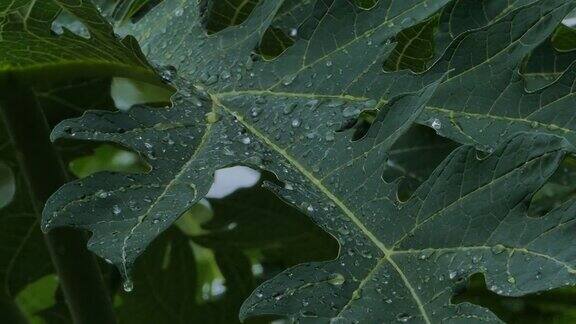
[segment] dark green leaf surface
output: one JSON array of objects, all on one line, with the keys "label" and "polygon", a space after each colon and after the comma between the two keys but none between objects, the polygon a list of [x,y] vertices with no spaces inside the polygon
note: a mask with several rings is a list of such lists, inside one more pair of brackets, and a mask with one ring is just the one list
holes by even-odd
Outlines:
[{"label": "dark green leaf surface", "polygon": [[[557,138],[538,135],[523,135],[515,138],[486,159],[479,160],[474,149],[467,147],[456,150],[416,192],[408,202],[400,205],[396,211],[389,209],[391,202],[384,200],[350,200],[345,202],[352,212],[356,210],[355,206],[363,206],[355,219],[339,228],[336,235],[341,243],[341,254],[338,260],[326,263],[307,264],[292,269],[266,283],[254,293],[245,305],[244,314],[259,313],[288,314],[297,317],[313,314],[329,318],[340,318],[343,322],[363,319],[370,322],[393,322],[397,318],[432,323],[444,320],[496,321],[495,317],[485,310],[469,305],[450,306],[450,300],[459,285],[471,274],[482,271],[486,276],[489,289],[501,295],[516,296],[574,283],[573,253],[563,249],[557,242],[570,240],[573,224],[573,202],[568,203],[553,211],[544,218],[533,219],[526,216],[530,196],[553,172],[562,158],[567,143]],[[315,300],[314,306],[308,308],[296,306],[303,300]],[[377,213],[387,208],[389,213]]]},{"label": "dark green leaf surface", "polygon": [[[492,25],[464,34],[451,44],[444,56],[432,69],[453,68],[447,79],[439,88],[437,93],[419,118],[419,122],[430,125],[434,124],[440,134],[462,143],[472,144],[484,149],[491,150],[500,142],[516,132],[536,130],[562,136],[573,141],[574,128],[571,117],[573,110],[569,108],[574,97],[571,86],[574,73],[570,68],[557,83],[533,93],[526,92],[523,79],[518,71],[523,57],[529,53],[552,33],[564,16],[574,8],[574,2],[570,1],[566,2],[540,1],[512,12]],[[470,57],[470,53],[476,54]]]}]

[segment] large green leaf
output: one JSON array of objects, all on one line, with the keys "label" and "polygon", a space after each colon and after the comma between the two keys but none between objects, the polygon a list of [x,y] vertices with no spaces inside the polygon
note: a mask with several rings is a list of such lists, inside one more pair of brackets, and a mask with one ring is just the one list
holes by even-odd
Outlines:
[{"label": "large green leaf", "polygon": [[[395,130],[406,128],[434,89],[427,88],[422,96],[402,97],[392,108],[402,112],[397,116],[391,116],[390,126],[371,150],[371,144],[351,145],[345,135],[334,135],[337,126],[367,108],[373,108],[379,103],[375,100],[365,99],[358,103],[338,93],[364,79],[371,79],[376,75],[384,75],[379,66],[381,49],[377,39],[385,39],[402,28],[384,28],[385,24],[368,30],[361,36],[342,34],[358,46],[336,47],[330,57],[315,59],[311,56],[328,49],[322,44],[304,40],[288,50],[311,61],[311,67],[302,73],[319,74],[316,90],[324,89],[325,93],[317,94],[306,86],[285,75],[291,75],[300,68],[291,61],[299,57],[293,54],[273,62],[251,62],[249,52],[256,46],[282,2],[266,1],[255,9],[251,17],[238,27],[226,29],[216,36],[207,36],[202,27],[196,1],[189,1],[185,7],[173,1],[165,1],[136,25],[145,27],[154,20],[155,30],[166,30],[158,35],[145,30],[140,32],[155,38],[142,44],[152,57],[174,58],[179,75],[200,78],[194,86],[186,79],[178,78],[174,80],[181,92],[173,98],[173,107],[169,109],[137,107],[126,113],[95,112],[61,125],[54,132],[54,138],[62,137],[116,142],[145,154],[152,168],[151,173],[138,175],[100,174],[69,185],[52,198],[45,211],[44,229],[65,225],[73,225],[90,229],[94,234],[89,244],[93,251],[119,266],[126,276],[134,260],[157,234],[170,225],[173,220],[205,195],[211,183],[214,170],[236,163],[246,163],[292,177],[289,182],[314,182],[335,167],[346,168],[346,164],[366,154],[382,155],[380,148],[401,134]],[[409,5],[379,8],[379,11],[390,11],[390,23],[407,25],[434,12],[442,3],[434,5],[418,2],[415,6]],[[235,63],[246,65],[242,70],[248,86],[260,86],[276,67],[283,68],[282,77],[267,82],[278,83],[276,92],[247,90],[241,95],[230,89],[238,79],[238,72],[227,66]],[[172,40],[165,33],[200,38],[186,47],[174,46],[171,54],[163,51]],[[351,51],[371,55],[373,59],[354,65],[347,64]],[[183,34],[176,28],[163,28],[162,24],[176,24],[184,20],[189,34]],[[341,14],[354,10],[360,15],[368,13],[349,4]],[[166,67],[162,72],[166,79],[174,76],[174,67]],[[306,93],[283,92],[292,85],[301,87]],[[340,150],[347,153],[335,159],[321,159]],[[313,150],[317,142],[325,145],[324,150]],[[370,12],[368,18],[376,19],[380,12]],[[318,26],[316,30],[330,33],[326,26]],[[176,19],[166,20],[167,13],[175,13]],[[348,73],[330,73],[347,67]],[[326,122],[314,125],[312,121],[318,118]],[[191,63],[184,57],[195,57]]]},{"label": "large green leaf", "polygon": [[[453,2],[441,12],[437,27],[430,23],[425,23],[403,32],[398,45],[392,53],[387,64],[388,69],[401,68],[421,69],[424,59],[416,56],[430,57],[431,46],[411,46],[411,44],[433,43],[436,54],[444,53],[429,72],[453,69],[448,78],[440,87],[418,122],[427,125],[434,123],[440,134],[462,143],[473,144],[482,149],[491,150],[500,142],[516,132],[534,129],[573,138],[574,126],[571,122],[573,91],[570,86],[573,80],[574,53],[570,49],[571,29],[557,27],[562,19],[575,5],[571,0],[554,4],[554,1],[533,1],[464,0]],[[438,28],[433,38],[431,28]],[[519,72],[521,67],[524,73],[523,78]],[[527,91],[526,86],[531,90],[540,89],[534,92]],[[424,33],[430,36],[419,39]],[[555,85],[550,82],[559,78]],[[536,8],[545,10],[540,12]]]},{"label": "large green leaf", "polygon": [[[128,275],[136,257],[179,216],[207,193],[215,170],[234,164],[245,164],[273,172],[285,186],[273,187],[284,199],[299,207],[339,241],[342,251],[337,261],[300,265],[264,285],[245,304],[243,315],[266,314],[378,322],[405,321],[411,318],[426,322],[475,317],[497,320],[489,311],[469,305],[451,306],[450,301],[456,284],[452,280],[485,271],[491,288],[500,294],[517,295],[572,283],[570,250],[555,250],[544,231],[568,241],[568,233],[556,223],[571,224],[565,205],[539,221],[524,217],[525,199],[541,186],[569,147],[568,142],[550,135],[526,135],[514,138],[487,159],[479,159],[471,146],[458,149],[404,205],[396,200],[396,186],[381,181],[388,151],[416,118],[453,139],[490,149],[506,139],[504,135],[527,129],[569,136],[555,128],[554,118],[561,114],[535,116],[536,124],[508,116],[518,111],[510,102],[539,95],[526,93],[516,72],[523,58],[548,37],[576,3],[557,0],[538,1],[516,9],[487,26],[464,33],[453,41],[437,64],[422,76],[407,72],[383,73],[382,64],[395,45],[387,41],[403,30],[426,20],[449,1],[379,1],[367,11],[346,0],[319,0],[311,17],[298,29],[299,40],[274,61],[259,60],[250,55],[274,19],[283,1],[262,1],[243,23],[209,36],[204,29],[197,1],[164,1],[129,29],[139,40],[149,60],[163,67],[160,74],[179,90],[170,108],[162,109],[140,106],[126,113],[94,112],[58,125],[52,138],[112,141],[135,150],[147,158],[152,168],[149,173],[132,175],[114,173],[98,174],[65,186],[51,198],[44,212],[43,229],[72,225],[94,232],[88,247],[121,268],[129,291],[132,285]],[[353,140],[353,131],[334,132],[366,109],[379,110],[376,121],[361,140]],[[526,102],[526,110],[541,109],[546,100]],[[526,235],[520,238],[503,234],[520,233],[512,228],[526,228]],[[481,96],[499,90],[500,97],[483,100]],[[562,81],[542,91],[553,92],[564,85]],[[543,238],[528,243],[540,233]],[[542,281],[528,280],[540,276]]]}]

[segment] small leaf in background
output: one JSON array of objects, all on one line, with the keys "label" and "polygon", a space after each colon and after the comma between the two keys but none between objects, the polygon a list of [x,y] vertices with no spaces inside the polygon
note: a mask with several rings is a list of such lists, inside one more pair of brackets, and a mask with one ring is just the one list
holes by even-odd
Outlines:
[{"label": "small leaf in background", "polygon": [[21,291],[16,298],[16,302],[26,317],[33,323],[43,323],[41,318],[37,314],[52,307],[56,303],[55,298],[56,292],[58,285],[58,279],[56,275],[52,274],[39,279],[37,281],[30,284]]}]

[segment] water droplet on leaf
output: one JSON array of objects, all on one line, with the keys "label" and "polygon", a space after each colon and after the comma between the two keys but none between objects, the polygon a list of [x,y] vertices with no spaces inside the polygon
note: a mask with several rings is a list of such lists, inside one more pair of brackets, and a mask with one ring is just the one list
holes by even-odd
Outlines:
[{"label": "water droplet on leaf", "polygon": [[123,290],[126,292],[131,292],[133,289],[133,284],[132,280],[128,279],[126,279],[123,283]]}]

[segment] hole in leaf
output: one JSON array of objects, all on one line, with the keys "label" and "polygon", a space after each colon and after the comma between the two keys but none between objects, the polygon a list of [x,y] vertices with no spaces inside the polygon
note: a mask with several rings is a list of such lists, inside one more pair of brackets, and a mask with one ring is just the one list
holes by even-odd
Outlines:
[{"label": "hole in leaf", "polygon": [[104,144],[94,149],[92,154],[75,159],[69,163],[69,167],[73,174],[80,178],[86,177],[94,173],[105,171],[135,173],[142,173],[150,171],[150,166],[135,153],[110,144]]},{"label": "hole in leaf", "polygon": [[205,26],[209,33],[215,33],[231,26],[235,26],[245,21],[259,2],[259,0],[250,0],[246,1],[242,0],[229,0],[227,1],[209,1],[207,5],[205,19]]},{"label": "hole in leaf", "polygon": [[221,169],[216,171],[214,179],[214,182],[207,195],[208,198],[223,198],[233,193],[237,190],[254,186],[260,180],[260,172],[248,167],[242,166],[235,166],[233,167]]},{"label": "hole in leaf", "polygon": [[142,104],[160,104],[164,105],[170,102],[170,99],[174,92],[165,88],[142,82],[124,78],[114,78],[111,87],[111,96],[117,108],[124,111],[128,110],[135,105]]},{"label": "hole in leaf", "polygon": [[532,198],[528,211],[528,215],[532,217],[540,217],[544,216],[555,208],[560,206],[567,201],[576,197],[576,156],[570,155],[565,158],[557,169],[544,186],[537,191]]},{"label": "hole in leaf", "polygon": [[42,312],[56,305],[57,301],[55,296],[58,288],[58,277],[54,273],[43,277],[29,284],[22,290],[18,294],[15,299],[15,301],[26,317],[40,323],[44,322],[40,316]]},{"label": "hole in leaf", "polygon": [[280,28],[270,27],[265,33],[257,49],[256,48],[256,53],[262,55],[266,59],[270,60],[279,56],[291,46],[294,44],[294,40],[285,33]]},{"label": "hole in leaf", "polygon": [[540,89],[549,85],[560,77],[562,73],[566,71],[576,58],[576,29],[561,24],[556,29],[552,36],[542,43],[529,55],[525,59],[520,68],[520,72],[524,78],[527,91],[533,91]]},{"label": "hole in leaf", "polygon": [[[209,2],[205,22],[206,28],[209,34],[213,34],[230,27],[238,25],[245,21],[250,15],[260,0],[243,1],[245,0],[230,0],[228,1],[215,1]],[[291,36],[287,35],[282,29],[274,27],[270,27],[265,32],[259,45],[256,49],[256,54],[262,55],[266,59],[272,59],[280,55],[294,43],[293,37],[297,37],[297,29],[294,28],[290,30]]]},{"label": "hole in leaf", "polygon": [[[261,184],[248,188],[243,188],[223,198],[209,200],[213,213],[213,217],[209,222],[202,224],[202,229],[209,233],[197,238],[197,242],[205,246],[228,244],[244,249],[253,250],[258,250],[258,272],[268,273],[275,268],[279,271],[293,265],[309,261],[319,261],[333,259],[338,255],[338,244],[334,238],[316,225],[311,218],[292,206],[285,203],[283,199],[261,185],[265,181],[279,183],[278,179],[273,175],[267,172],[262,174]],[[295,236],[300,239],[294,241]],[[266,227],[266,231],[260,230]]]},{"label": "hole in leaf", "polygon": [[437,135],[435,131],[427,127],[419,125],[415,125],[408,130],[405,134],[398,139],[389,152],[389,158],[387,162],[388,167],[384,170],[383,179],[389,183],[400,180],[398,190],[398,199],[405,202],[413,193],[430,175],[434,170],[454,149],[459,145],[443,137]]},{"label": "hole in leaf", "polygon": [[89,31],[85,24],[76,17],[65,11],[63,9],[52,23],[51,29],[55,34],[59,35],[63,35],[67,31],[69,31],[76,35],[86,39],[89,39],[91,36]]},{"label": "hole in leaf", "polygon": [[395,36],[396,46],[390,54],[384,64],[384,70],[390,72],[409,69],[414,72],[423,72],[434,58],[434,36],[439,20],[439,15],[437,15],[421,23],[406,29]]}]

